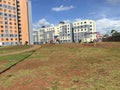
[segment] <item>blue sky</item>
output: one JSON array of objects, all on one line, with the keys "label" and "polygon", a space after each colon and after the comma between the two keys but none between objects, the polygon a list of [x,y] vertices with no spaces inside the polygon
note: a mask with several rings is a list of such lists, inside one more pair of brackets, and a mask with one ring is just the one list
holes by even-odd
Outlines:
[{"label": "blue sky", "polygon": [[71,22],[81,19],[79,20],[89,19],[94,20],[96,21],[97,31],[101,32],[102,34],[106,33],[110,33],[110,30],[113,29],[120,30],[120,0],[31,0],[32,2],[33,21],[33,28],[36,29],[40,28],[43,25],[48,26],[52,25],[56,25],[61,21]]}]

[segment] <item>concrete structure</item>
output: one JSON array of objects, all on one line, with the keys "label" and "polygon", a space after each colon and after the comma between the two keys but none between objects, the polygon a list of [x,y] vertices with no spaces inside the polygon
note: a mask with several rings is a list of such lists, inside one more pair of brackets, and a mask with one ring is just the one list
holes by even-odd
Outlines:
[{"label": "concrete structure", "polygon": [[[37,43],[42,44],[46,42],[50,42],[52,40],[56,42],[56,39],[60,40],[61,43],[67,43],[78,42],[82,41],[83,42],[89,42],[94,40],[95,38],[96,40],[96,26],[94,21],[92,20],[80,20],[82,21],[78,21],[71,23],[60,22],[57,26],[49,27],[45,28],[45,27],[35,31],[34,33],[34,38],[34,42],[39,42]],[[35,37],[39,38],[37,39],[35,39]],[[39,34],[35,34],[36,32]],[[35,35],[39,35],[37,36],[35,36]],[[36,41],[37,40],[39,41]]]},{"label": "concrete structure", "polygon": [[17,45],[22,44],[22,45],[26,43],[31,44],[32,44],[31,38],[32,36],[32,27],[29,26],[32,26],[31,5],[29,0],[0,0],[0,28],[1,26],[0,31],[0,43],[3,43],[1,44],[6,46],[9,45]]}]

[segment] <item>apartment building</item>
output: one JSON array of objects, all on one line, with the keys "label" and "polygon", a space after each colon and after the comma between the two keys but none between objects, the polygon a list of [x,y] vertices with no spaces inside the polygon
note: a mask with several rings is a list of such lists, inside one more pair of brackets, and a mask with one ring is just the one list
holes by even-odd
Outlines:
[{"label": "apartment building", "polygon": [[[34,43],[37,44],[51,43],[49,42],[52,40],[56,41],[54,40],[57,38],[58,40],[59,36],[59,31],[58,27],[54,26],[52,27],[46,27],[48,28],[43,27],[38,30],[34,31],[33,32]],[[37,42],[37,40],[38,40],[38,41]]]},{"label": "apartment building", "polygon": [[92,20],[81,20],[83,21],[79,21],[73,22],[73,31],[74,35],[73,33],[74,37],[73,35],[73,41],[76,42],[81,42],[79,41],[85,42],[89,42],[94,40],[95,38],[96,40],[96,26],[94,21]]},{"label": "apartment building", "polygon": [[61,22],[60,24],[59,22],[58,28],[59,26],[60,34],[59,35],[61,43],[68,43],[73,42],[73,40],[72,36],[73,38],[72,33],[72,23],[67,23]]},{"label": "apartment building", "polygon": [[38,38],[39,34],[38,36],[39,31],[33,31],[34,44],[40,44],[38,40]]},{"label": "apartment building", "polygon": [[[95,38],[96,40],[96,26],[94,21],[92,20],[79,20],[81,21],[76,21],[72,23],[69,23],[61,22],[56,26],[44,28],[40,28],[40,29],[35,31],[34,34],[36,31],[38,33],[38,37],[37,35],[38,40],[37,42],[41,43],[50,42],[51,40],[56,41],[56,39],[60,40],[60,43],[65,43],[80,42],[89,42],[94,40]],[[35,38],[34,38],[34,43],[35,42]],[[35,37],[36,37],[35,34],[34,35],[34,37]]]},{"label": "apartment building", "polygon": [[30,44],[32,44],[33,43],[32,38],[32,23],[31,6],[31,2],[28,0],[0,0],[0,45],[8,46],[9,45],[20,45],[20,44],[24,45],[25,43]]}]

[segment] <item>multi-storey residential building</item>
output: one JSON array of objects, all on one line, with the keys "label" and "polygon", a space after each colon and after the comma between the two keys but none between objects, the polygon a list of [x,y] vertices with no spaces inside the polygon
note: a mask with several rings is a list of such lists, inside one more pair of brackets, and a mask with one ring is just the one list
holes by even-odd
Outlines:
[{"label": "multi-storey residential building", "polygon": [[92,40],[96,39],[96,27],[94,26],[96,26],[94,21],[92,20],[81,20],[83,21],[79,21],[73,22],[73,34],[74,32],[73,36],[74,34],[73,38],[74,42],[79,42],[80,41],[87,42],[94,41]]},{"label": "multi-storey residential building", "polygon": [[[59,36],[59,28],[56,26],[51,26],[53,27],[49,27],[45,28],[45,27],[40,28],[40,30],[33,31],[33,32],[34,43],[37,44],[35,43],[42,44],[47,43],[51,41],[51,40],[55,40],[57,38],[58,40]],[[36,37],[36,35],[37,35],[37,36]],[[37,42],[37,40],[38,40],[38,41]]]},{"label": "multi-storey residential building", "polygon": [[31,25],[32,23],[31,8],[31,4],[29,0],[0,0],[0,44],[3,45],[7,46],[8,45],[15,45],[29,43],[27,44],[32,44],[33,40],[32,42],[32,29]]},{"label": "multi-storey residential building", "polygon": [[[58,26],[49,27],[45,28],[46,27],[39,29],[41,30],[34,31],[39,33],[37,37],[38,37],[38,42],[42,43],[49,42],[52,40],[55,41],[56,39],[56,38],[60,40],[61,43],[65,43],[78,42],[89,42],[94,40],[95,38],[96,40],[96,26],[94,21],[92,20],[80,20],[82,21],[78,21],[71,23],[60,22],[58,25]],[[35,42],[35,37],[34,40]]]},{"label": "multi-storey residential building", "polygon": [[72,36],[73,38],[72,33],[72,23],[66,23],[62,22],[58,25],[60,32],[60,34],[59,35],[61,43],[68,43],[73,42],[73,40]]},{"label": "multi-storey residential building", "polygon": [[38,38],[39,34],[38,36],[39,31],[33,31],[34,44],[39,44]]}]

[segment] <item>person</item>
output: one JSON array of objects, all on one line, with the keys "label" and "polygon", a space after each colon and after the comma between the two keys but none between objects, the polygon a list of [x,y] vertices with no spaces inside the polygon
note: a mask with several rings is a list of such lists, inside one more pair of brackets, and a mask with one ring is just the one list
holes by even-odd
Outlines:
[{"label": "person", "polygon": [[96,39],[93,40],[94,46],[95,48],[96,45]]},{"label": "person", "polygon": [[79,41],[80,44],[81,42],[81,40],[77,40]]}]

